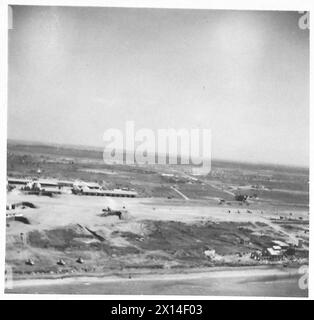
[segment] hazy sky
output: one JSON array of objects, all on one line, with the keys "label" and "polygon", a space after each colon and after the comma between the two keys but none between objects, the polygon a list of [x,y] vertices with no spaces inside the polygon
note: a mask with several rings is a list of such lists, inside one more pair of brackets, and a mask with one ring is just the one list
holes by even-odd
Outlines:
[{"label": "hazy sky", "polygon": [[298,25],[300,14],[296,12],[212,11],[204,10],[132,9],[106,8],[37,7],[13,6],[13,29],[9,30],[9,83],[8,138],[17,139],[99,146],[103,146],[102,135],[107,128],[124,128],[126,120],[134,120],[137,128],[188,128],[203,127],[212,129],[212,149],[214,158],[302,165],[308,165],[309,157],[309,31],[300,29]]}]

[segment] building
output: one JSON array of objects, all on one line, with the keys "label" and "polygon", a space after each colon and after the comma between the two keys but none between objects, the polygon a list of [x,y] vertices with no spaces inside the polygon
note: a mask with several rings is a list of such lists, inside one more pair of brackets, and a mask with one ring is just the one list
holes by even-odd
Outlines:
[{"label": "building", "polygon": [[271,248],[267,248],[263,249],[262,254],[263,257],[273,261],[280,260],[283,258],[283,254],[281,248],[279,249],[281,250],[274,249],[273,247]]},{"label": "building", "polygon": [[95,190],[100,190],[101,188],[101,187],[98,183],[90,182],[86,182],[86,186],[90,189]]},{"label": "building", "polygon": [[11,185],[22,185],[24,186],[29,185],[35,183],[37,183],[41,185],[41,187],[58,187],[58,181],[53,179],[41,179],[39,180],[35,179],[31,179],[13,178],[8,178],[8,184]]},{"label": "building", "polygon": [[76,182],[66,181],[59,181],[52,179],[42,179],[38,180],[26,179],[12,178],[8,178],[8,185],[15,185],[22,186],[26,187],[25,190],[39,191],[48,189],[51,192],[56,193],[60,193],[60,188],[65,187],[72,187],[72,193],[76,194],[85,195],[100,196],[123,197],[129,197],[133,198],[138,195],[136,191],[125,188],[120,189],[108,190],[103,190],[101,186],[97,183],[93,182],[75,181]]},{"label": "building", "polygon": [[62,180],[64,181],[59,181],[58,183],[58,187],[60,188],[64,187],[68,187],[73,188],[73,182],[71,181],[66,181]]},{"label": "building", "polygon": [[126,197],[133,198],[137,196],[138,195],[137,192],[133,191],[129,191],[120,189],[108,190],[101,190],[85,189],[80,192],[81,195],[101,196],[120,197]]},{"label": "building", "polygon": [[272,240],[273,245],[281,247],[281,249],[287,249],[289,248],[289,244],[286,243],[282,241],[278,240],[274,240],[273,242]]},{"label": "building", "polygon": [[16,178],[8,178],[7,180],[9,185],[25,185],[31,181],[30,179]]}]

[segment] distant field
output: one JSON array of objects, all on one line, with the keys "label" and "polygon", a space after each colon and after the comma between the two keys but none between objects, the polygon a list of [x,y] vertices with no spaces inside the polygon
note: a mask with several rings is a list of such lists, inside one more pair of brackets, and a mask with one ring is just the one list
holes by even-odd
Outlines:
[{"label": "distant field", "polygon": [[[212,171],[207,177],[203,177],[210,184],[189,183],[184,176],[187,166],[171,166],[170,171],[182,177],[178,179],[161,177],[160,173],[169,171],[168,167],[156,166],[142,166],[112,165],[103,163],[103,151],[94,149],[84,150],[79,148],[43,145],[27,145],[10,141],[8,144],[7,169],[8,176],[20,177],[31,176],[39,176],[36,170],[41,169],[40,177],[47,177],[61,179],[82,180],[99,182],[108,188],[123,187],[135,188],[141,196],[152,197],[163,197],[180,198],[179,194],[172,190],[171,186],[176,185],[178,190],[191,199],[200,199],[223,198],[227,200],[232,200],[233,196],[224,191],[230,186],[244,186],[248,185],[263,186],[267,190],[250,190],[248,194],[256,194],[259,198],[275,204],[283,204],[309,207],[309,169],[274,165],[269,165],[238,163],[219,161],[212,161]],[[215,188],[210,185],[215,184]]]}]

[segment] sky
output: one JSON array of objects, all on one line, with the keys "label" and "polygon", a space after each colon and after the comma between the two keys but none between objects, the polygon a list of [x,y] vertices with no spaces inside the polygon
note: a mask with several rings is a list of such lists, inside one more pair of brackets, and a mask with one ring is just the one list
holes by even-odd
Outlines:
[{"label": "sky", "polygon": [[110,128],[124,129],[126,121],[134,121],[136,129],[149,128],[153,130],[170,128],[179,129],[206,128],[212,131],[212,156],[217,159],[308,166],[309,162],[309,30],[300,29],[298,24],[301,14],[297,12],[237,11],[156,9],[53,7],[13,6],[12,27],[9,31],[8,122],[8,139],[94,146],[103,147],[103,133]]}]

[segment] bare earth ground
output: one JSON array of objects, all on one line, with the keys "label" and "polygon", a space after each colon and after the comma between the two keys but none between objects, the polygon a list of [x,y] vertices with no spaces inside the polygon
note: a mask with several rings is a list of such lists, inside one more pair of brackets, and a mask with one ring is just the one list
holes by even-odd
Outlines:
[{"label": "bare earth ground", "polygon": [[[103,183],[107,187],[129,186],[139,191],[139,198],[116,198],[73,195],[67,192],[51,197],[26,195],[15,189],[7,194],[7,203],[28,201],[36,205],[35,209],[19,209],[30,224],[14,221],[7,221],[6,265],[12,268],[14,288],[6,292],[72,293],[76,292],[118,294],[139,293],[156,294],[156,290],[168,294],[240,294],[245,291],[250,295],[301,296],[308,293],[299,289],[297,267],[308,262],[308,172],[299,169],[252,167],[217,163],[210,176],[198,183],[185,179],[188,175],[184,169],[171,168],[166,171],[176,173],[177,178],[167,178],[161,175],[165,169],[158,167],[147,168],[103,165],[97,154],[65,150],[46,147],[8,146],[8,176],[22,177],[35,176],[38,166],[42,169],[41,178],[81,179]],[[283,262],[256,261],[250,258],[250,252],[270,246],[274,239],[296,243],[302,238],[304,244],[292,261],[286,261],[288,268],[282,268]],[[245,186],[262,183],[265,189],[256,191],[259,196],[247,205],[234,201],[232,194],[235,186]],[[126,208],[127,212],[120,221],[117,216],[101,217],[102,209],[108,206],[114,209]],[[215,254],[209,257],[205,255],[205,250],[215,250]],[[30,258],[34,261],[33,267],[24,263]],[[61,258],[66,262],[63,266],[56,263]],[[77,262],[78,257],[85,259],[83,265]],[[159,287],[158,280],[164,281],[163,289]],[[222,197],[228,203],[218,204]]]}]

